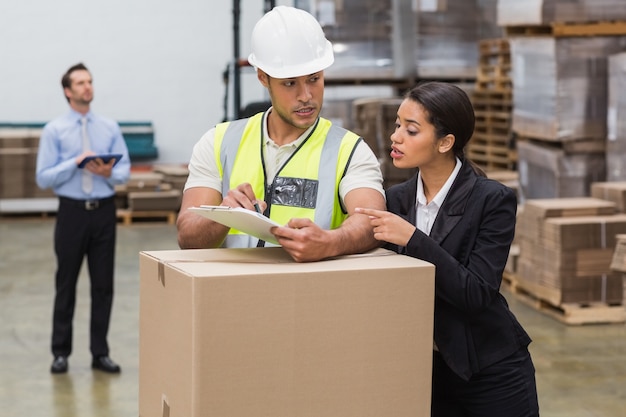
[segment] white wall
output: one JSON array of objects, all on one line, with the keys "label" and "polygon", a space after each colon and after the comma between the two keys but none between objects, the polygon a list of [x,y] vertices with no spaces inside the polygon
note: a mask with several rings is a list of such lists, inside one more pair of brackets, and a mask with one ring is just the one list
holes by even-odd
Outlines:
[{"label": "white wall", "polygon": [[[222,0],[100,0],[90,1],[68,0],[0,0],[0,122],[45,122],[67,111],[68,107],[62,92],[60,80],[66,69],[78,62],[83,62],[90,70],[94,78],[95,97],[91,107],[93,111],[120,121],[152,121],[155,129],[155,141],[160,153],[159,162],[188,163],[192,147],[204,132],[224,118],[223,104],[225,87],[222,81],[222,72],[233,57],[233,24],[232,1]],[[241,0],[241,57],[248,56],[250,33],[255,22],[263,13],[264,2],[260,0]],[[265,93],[250,71],[242,75],[242,103],[264,99]],[[293,4],[286,0],[276,4]]]}]

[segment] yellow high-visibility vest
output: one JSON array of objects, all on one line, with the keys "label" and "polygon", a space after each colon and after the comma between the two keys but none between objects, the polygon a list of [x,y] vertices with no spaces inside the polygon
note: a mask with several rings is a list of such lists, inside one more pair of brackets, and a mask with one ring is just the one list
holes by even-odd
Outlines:
[{"label": "yellow high-visibility vest", "polygon": [[[347,212],[341,203],[339,195],[339,184],[346,172],[356,146],[362,139],[354,133],[334,125],[327,119],[319,118],[310,134],[278,171],[272,183],[267,184],[263,158],[263,136],[262,131],[263,113],[258,113],[252,117],[218,124],[215,131],[215,154],[216,162],[222,181],[222,196],[242,183],[250,183],[257,197],[264,200],[269,206],[264,214],[280,224],[285,224],[292,218],[308,218],[324,229],[335,229],[347,218]],[[231,229],[223,245],[225,247],[257,247],[258,240],[239,231]]]}]

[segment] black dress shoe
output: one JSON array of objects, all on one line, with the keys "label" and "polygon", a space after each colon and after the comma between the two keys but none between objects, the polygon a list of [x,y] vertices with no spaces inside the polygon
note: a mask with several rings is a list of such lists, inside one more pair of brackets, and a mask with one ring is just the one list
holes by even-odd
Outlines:
[{"label": "black dress shoe", "polygon": [[66,373],[68,369],[68,362],[67,357],[62,356],[58,356],[54,358],[54,359],[50,369],[51,373],[57,374],[62,373]]},{"label": "black dress shoe", "polygon": [[121,370],[120,366],[115,363],[110,357],[106,356],[100,356],[93,359],[92,364],[92,368],[95,369],[110,373],[119,373]]}]

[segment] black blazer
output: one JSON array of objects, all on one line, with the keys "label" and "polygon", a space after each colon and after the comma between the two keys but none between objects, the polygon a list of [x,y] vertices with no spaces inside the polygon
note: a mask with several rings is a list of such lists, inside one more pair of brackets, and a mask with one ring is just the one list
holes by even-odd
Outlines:
[{"label": "black blazer", "polygon": [[[435,290],[434,339],[441,354],[450,368],[463,379],[468,380],[474,374],[528,345],[531,339],[509,309],[506,301],[499,291],[503,272],[515,231],[517,200],[513,190],[496,181],[479,176],[468,162],[464,161],[461,169],[438,213],[429,236],[417,229],[406,247],[386,246],[398,252],[427,261],[435,265]],[[388,209],[415,225],[417,180],[417,174],[405,182],[392,186],[386,191]]]}]

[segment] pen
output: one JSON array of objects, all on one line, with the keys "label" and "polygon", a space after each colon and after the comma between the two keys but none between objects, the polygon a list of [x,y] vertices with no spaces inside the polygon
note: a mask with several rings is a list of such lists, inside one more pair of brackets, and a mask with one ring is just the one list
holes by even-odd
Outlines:
[{"label": "pen", "polygon": [[262,212],[258,203],[255,202],[254,205],[254,207],[257,213],[262,213]]}]

